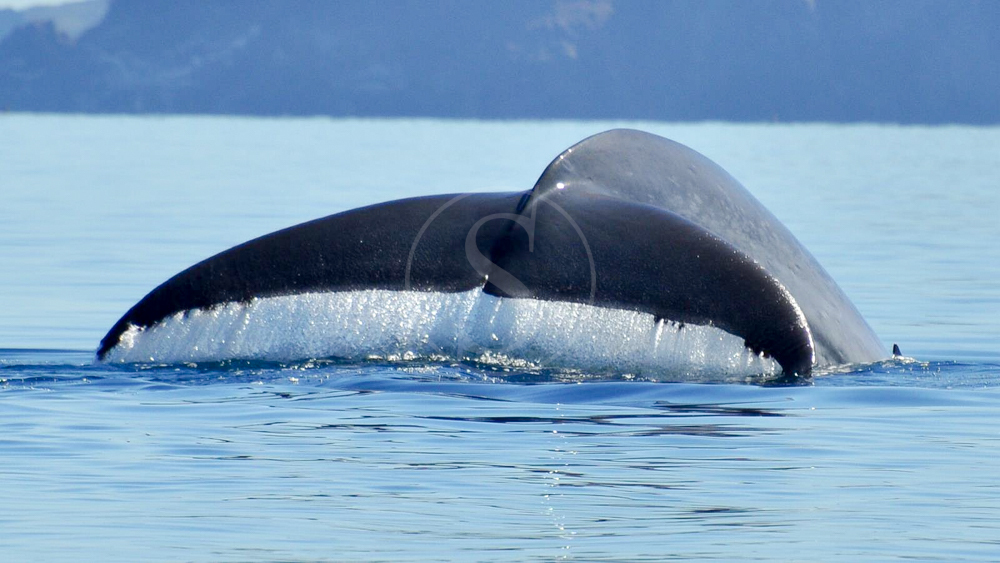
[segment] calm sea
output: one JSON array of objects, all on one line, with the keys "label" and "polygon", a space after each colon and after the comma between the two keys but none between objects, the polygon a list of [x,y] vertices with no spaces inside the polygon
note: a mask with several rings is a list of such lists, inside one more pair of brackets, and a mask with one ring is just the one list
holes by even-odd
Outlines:
[{"label": "calm sea", "polygon": [[[67,116],[0,114],[0,553],[8,561],[501,560],[1000,561],[1000,128],[700,123],[519,122]],[[897,342],[910,359],[849,368],[795,388],[600,379],[570,381],[541,372],[518,373],[468,365],[303,363],[114,367],[92,365],[93,351],[102,335],[127,308],[166,278],[204,257],[259,235],[309,219],[383,200],[434,193],[528,189],[554,155],[586,136],[618,125],[643,129],[683,142],[712,158],[740,180],[799,237],[846,291],[888,347]]]}]

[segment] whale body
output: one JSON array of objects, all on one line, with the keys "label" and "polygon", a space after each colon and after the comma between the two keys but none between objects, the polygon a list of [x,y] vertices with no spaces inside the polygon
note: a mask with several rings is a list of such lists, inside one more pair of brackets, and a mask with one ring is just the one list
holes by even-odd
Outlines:
[{"label": "whale body", "polygon": [[339,213],[272,233],[231,248],[181,272],[147,294],[110,329],[97,350],[98,361],[137,362],[218,361],[228,359],[302,360],[319,357],[372,358],[490,359],[588,369],[760,372],[806,377],[816,367],[875,361],[887,357],[881,342],[840,288],[793,235],[730,175],[703,155],[678,143],[641,131],[618,129],[589,137],[558,155],[528,192],[435,195],[394,201]]}]

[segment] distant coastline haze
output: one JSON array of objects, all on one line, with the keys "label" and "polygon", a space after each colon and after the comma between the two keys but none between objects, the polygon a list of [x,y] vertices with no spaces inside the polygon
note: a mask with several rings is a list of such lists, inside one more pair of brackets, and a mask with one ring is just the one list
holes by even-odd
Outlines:
[{"label": "distant coastline haze", "polygon": [[438,117],[492,119],[635,119],[669,121],[774,121],[997,124],[1000,114],[1000,2],[988,0],[515,0],[499,3],[454,0],[324,1],[93,0],[24,10],[0,9],[0,110],[31,112]]}]

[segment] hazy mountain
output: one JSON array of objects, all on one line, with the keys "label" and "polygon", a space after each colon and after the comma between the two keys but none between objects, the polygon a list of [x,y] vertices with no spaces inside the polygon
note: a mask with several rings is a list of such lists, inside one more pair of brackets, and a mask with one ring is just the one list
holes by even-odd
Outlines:
[{"label": "hazy mountain", "polygon": [[14,29],[25,24],[26,22],[22,13],[11,9],[0,9],[0,41],[5,37]]},{"label": "hazy mountain", "polygon": [[457,0],[113,0],[101,23],[73,40],[48,23],[21,26],[0,42],[0,106],[22,111],[129,112],[398,116],[622,118],[760,120],[794,120],[1000,123],[1000,2],[990,0],[509,0],[500,3]]},{"label": "hazy mountain", "polygon": [[0,10],[0,39],[4,39],[12,30],[27,24],[43,24],[51,22],[57,31],[73,39],[77,38],[84,32],[100,23],[107,11],[110,0],[87,0],[51,6],[44,5],[17,11],[9,9]]}]

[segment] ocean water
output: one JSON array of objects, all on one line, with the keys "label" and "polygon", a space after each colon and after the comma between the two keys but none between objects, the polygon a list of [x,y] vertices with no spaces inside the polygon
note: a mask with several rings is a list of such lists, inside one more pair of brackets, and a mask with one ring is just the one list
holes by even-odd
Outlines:
[{"label": "ocean water", "polygon": [[[551,560],[996,561],[1000,555],[1000,128],[873,125],[281,119],[0,114],[0,550],[6,560],[315,561]],[[690,383],[665,375],[642,378],[456,363],[311,361],[109,366],[92,363],[98,341],[123,312],[153,287],[194,262],[247,239],[306,220],[379,201],[421,194],[528,189],[554,155],[592,133],[619,126],[643,129],[690,145],[725,167],[782,220],[838,281],[888,347],[897,342],[907,358],[836,370],[797,387]]]}]

